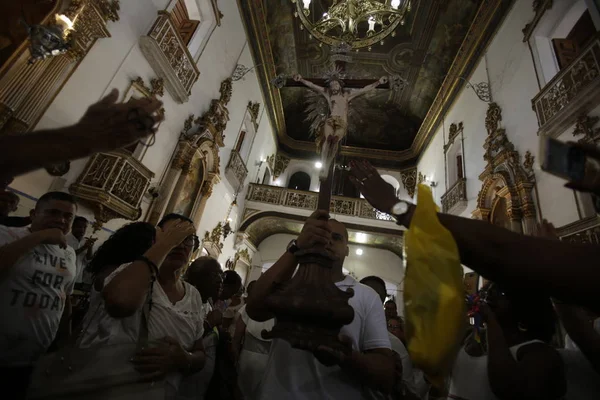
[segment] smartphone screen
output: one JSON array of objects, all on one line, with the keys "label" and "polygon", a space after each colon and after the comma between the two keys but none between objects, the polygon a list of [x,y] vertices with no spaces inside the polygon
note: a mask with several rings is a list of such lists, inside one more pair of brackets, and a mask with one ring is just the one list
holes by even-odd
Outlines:
[{"label": "smartphone screen", "polygon": [[583,181],[585,177],[586,156],[583,151],[570,145],[551,138],[543,138],[544,141],[542,145],[543,157],[542,169],[554,175],[561,177],[570,181]]}]

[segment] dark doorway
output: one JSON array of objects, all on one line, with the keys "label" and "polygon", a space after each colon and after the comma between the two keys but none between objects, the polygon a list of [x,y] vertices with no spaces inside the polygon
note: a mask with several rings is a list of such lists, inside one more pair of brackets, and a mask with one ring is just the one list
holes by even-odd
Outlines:
[{"label": "dark doorway", "polygon": [[288,188],[298,190],[309,191],[310,189],[311,179],[309,175],[304,172],[300,171],[295,173],[291,176],[288,184]]}]

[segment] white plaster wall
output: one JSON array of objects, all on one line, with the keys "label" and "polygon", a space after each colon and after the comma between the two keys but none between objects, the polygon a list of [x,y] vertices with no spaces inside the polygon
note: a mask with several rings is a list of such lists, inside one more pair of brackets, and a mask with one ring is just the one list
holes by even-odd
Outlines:
[{"label": "white plaster wall", "polygon": [[[537,118],[532,109],[531,100],[540,90],[536,79],[533,61],[527,43],[522,42],[523,35],[521,30],[533,17],[530,2],[517,1],[487,49],[486,58],[481,60],[475,71],[468,79],[473,83],[483,82],[487,80],[486,65],[489,70],[493,99],[502,109],[502,118],[501,127],[505,127],[507,136],[523,156],[528,149],[535,157],[535,171],[539,196],[539,208],[544,216],[557,226],[561,226],[579,219],[573,192],[564,188],[564,181],[539,170],[539,142]],[[445,117],[444,128],[447,133],[450,123],[464,122],[465,170],[467,185],[468,206],[462,215],[468,218],[476,207],[476,200],[482,184],[478,177],[485,167],[483,144],[486,138],[485,119],[487,104],[479,100],[470,89],[464,88]],[[436,202],[440,203],[440,199],[447,189],[444,178],[444,158],[441,126],[420,158],[417,169],[440,183],[434,190]],[[568,140],[572,139],[570,127],[560,139]],[[596,109],[591,115],[597,115],[600,110]]]},{"label": "white plaster wall", "polygon": [[[107,24],[112,37],[98,41],[65,85],[38,124],[37,129],[55,128],[75,123],[83,114],[89,105],[97,101],[115,87],[124,95],[132,80],[141,75],[147,85],[156,75],[141,52],[138,39],[147,33],[155,20],[158,11],[165,8],[170,1],[164,0],[154,0],[150,2],[132,1],[121,2],[120,21]],[[154,145],[148,149],[142,161],[155,175],[153,183],[159,182],[169,164],[185,119],[191,114],[198,116],[207,110],[212,99],[219,97],[220,82],[230,76],[238,62],[248,67],[254,66],[236,1],[219,0],[219,8],[224,15],[221,27],[216,27],[197,64],[200,72],[200,78],[193,87],[189,102],[177,104],[166,90],[162,99],[166,112],[166,119],[161,125]],[[224,177],[225,168],[238,133],[249,101],[257,101],[261,104],[259,117],[260,123],[248,163],[248,181],[256,178],[257,169],[253,161],[275,153],[274,135],[269,120],[264,113],[264,103],[255,72],[250,72],[240,81],[233,83],[233,96],[228,106],[230,118],[225,135],[225,147],[220,150],[221,183],[215,186],[197,230],[201,236],[225,218],[228,209],[234,197],[234,190]],[[37,199],[51,188],[66,190],[82,171],[88,159],[71,162],[71,171],[57,182],[42,169],[17,178],[10,187]],[[235,228],[239,211],[243,208],[246,186],[231,213]],[[225,261],[233,252],[233,234],[225,244],[225,250],[220,260]],[[121,220],[112,220],[104,226],[112,231],[129,221]],[[93,220],[92,212],[80,206],[79,214]],[[23,211],[32,205],[35,200],[24,200]],[[146,200],[142,207],[144,217],[150,204]],[[101,239],[110,232],[100,232]]]}]

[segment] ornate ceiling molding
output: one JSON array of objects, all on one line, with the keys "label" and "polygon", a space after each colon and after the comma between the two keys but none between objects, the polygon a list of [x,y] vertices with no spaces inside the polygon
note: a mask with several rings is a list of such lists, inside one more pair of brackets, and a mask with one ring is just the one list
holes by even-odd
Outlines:
[{"label": "ornate ceiling molding", "polygon": [[[368,149],[341,145],[341,154],[345,156],[393,161],[399,164],[415,161],[434,134],[441,121],[441,118],[450,107],[462,88],[462,78],[469,75],[475,66],[479,57],[486,47],[513,0],[483,0],[473,22],[441,87],[410,149],[399,151]],[[280,148],[304,152],[308,155],[314,153],[314,143],[295,140],[287,135],[280,92],[274,87],[272,80],[278,76],[268,32],[265,5],[264,0],[238,0],[238,5],[242,13],[253,55],[258,64],[256,69],[261,85],[261,90],[266,101],[266,108],[278,137]]]},{"label": "ornate ceiling molding", "polygon": [[553,0],[533,0],[532,8],[535,13],[533,20],[526,25],[522,30],[524,35],[523,42],[527,42],[530,38],[542,17],[546,11],[552,8],[553,4]]}]

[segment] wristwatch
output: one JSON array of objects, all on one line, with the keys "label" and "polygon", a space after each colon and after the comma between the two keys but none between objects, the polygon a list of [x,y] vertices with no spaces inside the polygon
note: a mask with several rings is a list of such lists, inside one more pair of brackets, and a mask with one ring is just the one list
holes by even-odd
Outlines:
[{"label": "wristwatch", "polygon": [[297,242],[295,239],[291,241],[290,242],[287,247],[286,251],[292,254],[294,254],[298,251],[300,250],[300,249],[297,244]]},{"label": "wristwatch", "polygon": [[392,206],[390,215],[391,214],[396,220],[396,224],[400,220],[401,220],[404,215],[409,211],[410,205],[408,202],[401,200]]}]

